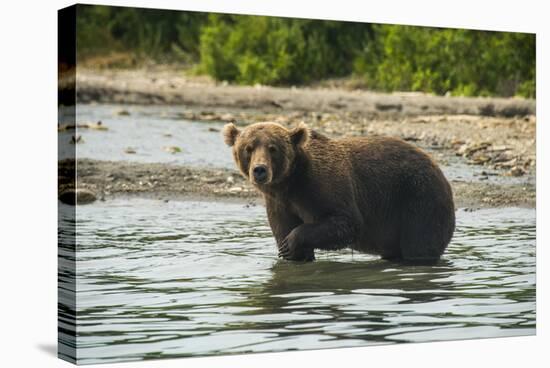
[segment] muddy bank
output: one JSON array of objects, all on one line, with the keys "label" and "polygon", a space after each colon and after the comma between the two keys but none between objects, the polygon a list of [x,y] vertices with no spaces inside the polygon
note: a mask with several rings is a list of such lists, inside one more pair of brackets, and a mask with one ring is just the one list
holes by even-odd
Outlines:
[{"label": "muddy bank", "polygon": [[347,90],[342,88],[322,87],[281,88],[262,86],[234,86],[223,83],[217,84],[205,78],[187,76],[180,72],[172,70],[98,70],[79,68],[77,72],[77,102],[84,103],[166,104],[215,109],[258,110],[264,112],[297,111],[315,111],[319,113],[333,113],[337,112],[356,113],[371,117],[382,116],[437,115],[445,114],[450,115],[462,114],[507,117],[535,115],[535,101],[526,99],[443,97],[417,93],[398,93],[388,94],[371,92],[363,90]]},{"label": "muddy bank", "polygon": [[[194,197],[231,200],[243,200],[255,203],[261,203],[260,196],[256,190],[249,184],[235,170],[213,169],[200,169],[164,164],[152,164],[100,161],[83,159],[78,161],[78,187],[87,189],[97,194],[98,200],[118,196],[138,195],[167,200],[176,199],[182,197]],[[457,207],[477,208],[510,206],[535,207],[535,186],[530,184],[518,185],[503,185],[475,182],[451,181],[453,188]],[[59,161],[59,178],[60,192],[74,187],[74,163],[69,160]]]}]

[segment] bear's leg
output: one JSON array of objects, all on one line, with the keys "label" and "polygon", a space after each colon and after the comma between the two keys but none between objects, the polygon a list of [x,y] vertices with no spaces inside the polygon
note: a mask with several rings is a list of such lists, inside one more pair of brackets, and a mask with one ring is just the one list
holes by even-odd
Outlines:
[{"label": "bear's leg", "polygon": [[400,239],[400,245],[402,260],[406,262],[425,264],[435,263],[440,258],[451,239],[454,228],[454,211],[441,206],[437,207],[433,202],[422,201],[422,203],[412,203],[403,211],[402,216]]},{"label": "bear's leg", "polygon": [[[299,226],[303,223],[300,218],[290,212],[279,204],[268,201],[266,201],[266,206],[269,223],[273,234],[276,240],[279,253],[279,257],[282,257],[281,252],[285,239],[291,232],[291,231]],[[300,261],[313,261],[315,258],[313,249],[308,249],[304,248],[297,250],[289,259]]]},{"label": "bear's leg", "polygon": [[320,222],[309,224],[303,224],[292,230],[288,236],[284,239],[279,252],[280,256],[286,259],[293,259],[305,250],[322,249],[330,250],[335,249],[342,249],[354,242],[357,236],[358,228],[350,218],[342,216],[335,216],[327,218]]}]

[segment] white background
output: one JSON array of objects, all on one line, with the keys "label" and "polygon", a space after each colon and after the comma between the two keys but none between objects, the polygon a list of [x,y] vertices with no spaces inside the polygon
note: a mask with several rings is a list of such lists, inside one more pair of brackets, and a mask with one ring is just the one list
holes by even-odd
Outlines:
[{"label": "white background", "polygon": [[[1,253],[0,282],[0,367],[67,367],[71,365],[56,358],[57,330],[56,312],[57,220],[56,188],[57,142],[57,9],[70,5],[68,1],[8,1],[1,2],[0,19],[0,174]],[[550,35],[545,1],[469,1],[379,0],[375,2],[342,0],[328,2],[288,0],[174,1],[97,1],[102,4],[241,13],[279,15],[313,18],[533,32],[537,32],[537,169],[537,262],[537,336],[389,346],[206,358],[194,358],[100,365],[104,367],[269,367],[315,366],[324,367],[362,366],[375,367],[540,367],[548,364],[548,322],[548,255],[548,177],[549,151],[545,144],[550,144],[547,125],[549,96],[548,85]]]}]

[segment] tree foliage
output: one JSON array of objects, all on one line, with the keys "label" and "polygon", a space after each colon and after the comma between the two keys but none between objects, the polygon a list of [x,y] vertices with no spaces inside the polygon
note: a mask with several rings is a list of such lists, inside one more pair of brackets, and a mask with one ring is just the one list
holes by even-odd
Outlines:
[{"label": "tree foliage", "polygon": [[198,65],[198,70],[216,79],[242,84],[262,84],[281,85],[302,84],[328,78],[353,76],[364,80],[368,88],[383,91],[405,90],[430,92],[436,94],[522,96],[535,97],[535,38],[533,34],[389,25],[377,25],[362,23],[238,15],[215,14],[147,9],[79,5],[77,9],[77,50],[81,58],[117,52],[126,52],[162,62],[168,60]]},{"label": "tree foliage", "polygon": [[167,58],[184,55],[189,60],[198,61],[200,32],[208,17],[207,13],[134,8],[114,7],[91,5],[77,5],[77,48],[79,55],[85,58],[115,52],[128,52],[133,53],[140,57],[144,57],[161,61]]},{"label": "tree foliage", "polygon": [[232,81],[244,84],[260,83],[265,84],[285,84],[302,83],[329,77],[349,75],[352,71],[354,57],[359,53],[367,39],[370,25],[355,23],[253,16],[212,15],[201,33],[200,44],[201,65],[205,72],[217,79]]},{"label": "tree foliage", "polygon": [[517,94],[533,97],[535,92],[535,38],[533,34],[482,31],[389,25],[376,25],[373,40],[356,60],[354,69],[357,74],[364,76],[372,88],[384,90],[404,90],[423,91],[444,94],[448,92],[459,95],[490,95],[494,94],[508,96]]}]

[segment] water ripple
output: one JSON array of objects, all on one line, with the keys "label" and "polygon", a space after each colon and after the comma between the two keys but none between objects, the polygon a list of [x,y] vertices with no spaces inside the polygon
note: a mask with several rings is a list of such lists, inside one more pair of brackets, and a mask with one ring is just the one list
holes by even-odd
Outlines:
[{"label": "water ripple", "polygon": [[[300,264],[277,260],[274,242],[262,208],[230,203],[159,201],[148,199],[120,199],[79,207],[77,234],[77,343],[80,364],[170,357],[373,345],[385,343],[414,342],[535,334],[535,211],[531,209],[507,208],[457,213],[457,232],[444,258],[434,266],[404,266],[348,250],[337,252],[318,252],[316,263]],[[60,250],[60,288],[68,284],[75,275],[65,264],[73,255],[71,246],[62,246]],[[66,326],[72,311],[65,303],[61,293],[60,326]],[[69,240],[72,233],[62,230],[59,236]],[[59,219],[70,224],[70,211]]]}]

